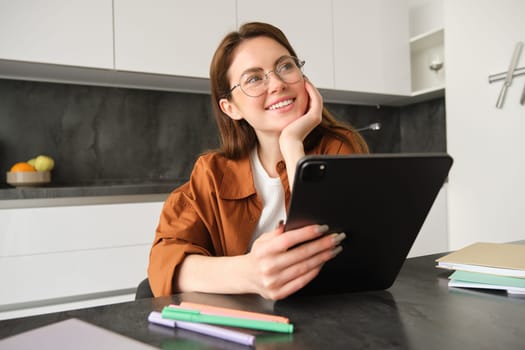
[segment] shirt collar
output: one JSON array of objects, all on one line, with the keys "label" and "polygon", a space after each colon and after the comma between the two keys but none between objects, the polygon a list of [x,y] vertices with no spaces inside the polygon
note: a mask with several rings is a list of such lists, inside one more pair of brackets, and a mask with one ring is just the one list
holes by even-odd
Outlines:
[{"label": "shirt collar", "polygon": [[219,187],[219,192],[218,194],[220,198],[234,200],[248,197],[252,195],[256,194],[253,178],[249,154],[247,156],[239,160],[227,160],[222,181]]}]

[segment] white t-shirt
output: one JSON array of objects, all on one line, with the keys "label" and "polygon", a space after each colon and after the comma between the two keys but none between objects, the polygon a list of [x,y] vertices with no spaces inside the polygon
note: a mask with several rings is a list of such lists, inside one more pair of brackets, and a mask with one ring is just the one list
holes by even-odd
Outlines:
[{"label": "white t-shirt", "polygon": [[258,196],[262,200],[263,208],[261,215],[254,232],[250,244],[250,250],[254,241],[262,234],[276,229],[280,220],[286,221],[286,215],[284,191],[281,181],[279,177],[275,178],[270,177],[262,165],[258,156],[257,147],[251,153],[250,157],[254,183]]}]

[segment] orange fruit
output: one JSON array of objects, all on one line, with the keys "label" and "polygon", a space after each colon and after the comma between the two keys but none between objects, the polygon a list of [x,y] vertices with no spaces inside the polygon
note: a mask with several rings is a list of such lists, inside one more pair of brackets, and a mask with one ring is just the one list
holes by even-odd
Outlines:
[{"label": "orange fruit", "polygon": [[10,172],[35,172],[36,170],[35,168],[28,163],[26,162],[18,162],[11,167]]}]

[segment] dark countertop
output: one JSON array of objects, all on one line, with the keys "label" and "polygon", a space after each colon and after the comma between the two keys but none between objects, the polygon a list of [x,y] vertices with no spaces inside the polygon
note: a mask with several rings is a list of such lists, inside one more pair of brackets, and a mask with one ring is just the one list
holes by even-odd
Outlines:
[{"label": "dark countertop", "polygon": [[186,331],[170,329],[148,324],[147,316],[152,309],[159,311],[166,305],[184,300],[222,306],[276,314],[289,317],[296,329],[292,335],[265,333],[257,335],[256,348],[261,349],[463,349],[523,349],[525,344],[525,324],[523,320],[525,305],[525,298],[508,297],[505,293],[448,288],[447,283],[450,272],[435,268],[435,259],[444,254],[436,254],[427,256],[407,259],[394,285],[388,290],[300,298],[273,303],[254,295],[212,295],[200,293],[184,293],[168,297],[144,299],[138,301],[3,321],[0,322],[0,339],[51,323],[75,317],[160,348],[223,349],[246,349],[247,347]]},{"label": "dark countertop", "polygon": [[175,180],[170,181],[151,183],[109,184],[94,184],[82,185],[60,186],[26,187],[14,188],[0,188],[0,200],[27,199],[54,198],[74,197],[111,196],[133,195],[154,194],[168,194],[180,185],[184,183],[184,180]]}]

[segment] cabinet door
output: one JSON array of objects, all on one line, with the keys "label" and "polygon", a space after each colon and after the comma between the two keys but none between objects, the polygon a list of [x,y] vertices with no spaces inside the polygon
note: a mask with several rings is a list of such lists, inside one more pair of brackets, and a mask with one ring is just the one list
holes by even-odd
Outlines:
[{"label": "cabinet door", "polygon": [[383,94],[409,95],[411,90],[410,85],[409,29],[408,8],[405,0],[333,0],[335,83],[335,89]]},{"label": "cabinet door", "polygon": [[334,88],[333,67],[332,15],[329,2],[319,1],[289,0],[290,1],[269,0],[262,2],[256,2],[248,0],[237,0],[238,25],[246,22],[261,21],[275,25],[282,30],[299,56],[306,61],[305,73],[318,88]]},{"label": "cabinet door", "polygon": [[220,1],[206,0],[156,0],[152,1],[132,0],[114,0],[115,32],[115,68],[119,70],[207,78],[209,77],[209,67],[213,53],[224,35],[235,28],[235,0],[224,0]]},{"label": "cabinet door", "polygon": [[43,300],[67,298],[87,298],[95,293],[118,294],[124,289],[134,288],[147,275],[148,257],[158,221],[158,216],[162,208],[163,202],[136,203],[13,209],[0,209],[0,276],[2,276],[2,288],[0,288],[0,311],[5,305],[32,302],[34,306],[44,303]]},{"label": "cabinet door", "polygon": [[51,0],[47,1],[29,0],[0,0],[0,59],[66,65],[113,69],[112,11],[112,0]]}]

